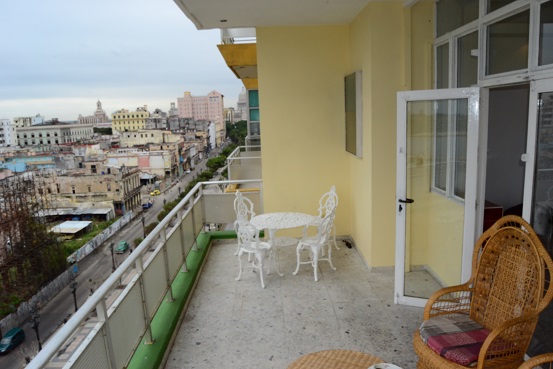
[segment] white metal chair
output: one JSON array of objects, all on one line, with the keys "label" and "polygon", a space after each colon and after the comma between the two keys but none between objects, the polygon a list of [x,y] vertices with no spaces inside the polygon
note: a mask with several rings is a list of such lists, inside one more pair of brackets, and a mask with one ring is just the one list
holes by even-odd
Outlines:
[{"label": "white metal chair", "polygon": [[[330,213],[335,213],[336,209],[338,205],[338,198],[334,184],[330,189],[330,191],[322,195],[319,201],[318,214],[315,220],[309,225],[317,227],[322,221],[325,216]],[[336,249],[339,250],[336,240],[336,230],[333,224],[332,233],[332,241]]]},{"label": "white metal chair", "polygon": [[[252,219],[256,215],[254,211],[254,205],[252,201],[243,195],[240,191],[236,191],[236,196],[234,202],[234,209],[236,214],[235,229],[236,231],[238,221],[248,221]],[[236,249],[235,255],[238,255],[240,247],[238,246],[237,251]]]},{"label": "white metal chair", "polygon": [[[304,236],[299,242],[296,249],[297,259],[297,266],[293,274],[297,275],[301,264],[311,264],[314,269],[314,277],[315,281],[318,281],[318,261],[328,261],[332,269],[337,270],[332,263],[331,256],[332,248],[330,243],[330,239],[335,215],[334,212],[330,212],[319,222],[317,235],[308,237]],[[309,249],[310,251],[311,260],[307,261],[301,261],[300,253],[305,249]],[[326,246],[328,253],[326,257],[324,250]]]},{"label": "white metal chair", "polygon": [[[236,228],[239,252],[238,251],[239,269],[239,274],[236,280],[239,281],[241,277],[243,267],[241,258],[244,253],[248,253],[248,262],[250,259],[250,255],[256,256],[250,263],[250,267],[259,270],[259,272],[262,288],[265,288],[263,276],[263,260],[270,256],[271,248],[271,244],[259,240],[259,232],[256,227],[252,225],[249,221],[239,220],[235,224]],[[270,268],[267,272],[270,273]]]}]

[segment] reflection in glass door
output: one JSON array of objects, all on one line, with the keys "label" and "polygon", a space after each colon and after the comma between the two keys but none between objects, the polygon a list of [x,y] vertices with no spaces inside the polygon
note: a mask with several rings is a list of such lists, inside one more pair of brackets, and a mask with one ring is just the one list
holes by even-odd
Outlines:
[{"label": "reflection in glass door", "polygon": [[[402,102],[398,93],[398,180],[397,186],[396,285],[396,302],[422,306],[430,295],[440,288],[462,283],[470,272],[470,256],[474,242],[475,220],[476,172],[478,118],[478,89],[426,91],[409,92]],[[404,114],[404,119],[399,118],[400,111]],[[434,99],[428,94],[441,96]],[[452,98],[443,98],[449,93]]]}]

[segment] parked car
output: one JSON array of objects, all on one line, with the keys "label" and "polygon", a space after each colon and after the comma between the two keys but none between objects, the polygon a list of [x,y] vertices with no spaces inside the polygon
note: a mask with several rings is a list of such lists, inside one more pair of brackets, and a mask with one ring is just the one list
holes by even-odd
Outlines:
[{"label": "parked car", "polygon": [[0,354],[6,354],[13,350],[20,344],[25,340],[25,334],[22,328],[13,328],[4,335],[0,342]]},{"label": "parked car", "polygon": [[143,210],[146,210],[152,207],[153,206],[152,202],[149,201],[143,204],[142,205]]},{"label": "parked car", "polygon": [[114,251],[115,253],[120,254],[124,253],[125,252],[129,249],[129,244],[128,242],[123,240],[124,241],[120,241]]},{"label": "parked car", "polygon": [[155,190],[151,192],[150,191],[150,196],[156,196],[161,194],[160,190],[157,189]]}]

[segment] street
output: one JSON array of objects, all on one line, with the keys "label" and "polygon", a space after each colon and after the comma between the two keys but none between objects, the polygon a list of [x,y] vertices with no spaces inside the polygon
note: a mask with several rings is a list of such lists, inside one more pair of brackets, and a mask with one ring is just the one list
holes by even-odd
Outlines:
[{"label": "street", "polygon": [[[110,243],[117,245],[119,241],[126,240],[133,251],[136,246],[133,241],[138,238],[143,238],[143,229],[142,214],[144,217],[146,226],[157,221],[157,215],[162,210],[165,200],[169,202],[175,200],[179,194],[179,186],[182,193],[188,184],[200,173],[205,170],[207,159],[204,159],[189,173],[182,176],[158,196],[150,196],[145,186],[142,190],[142,204],[152,198],[153,206],[145,211],[138,207],[135,211],[143,211],[121,230],[90,255],[78,263],[78,273],[76,278],[77,286],[75,291],[77,308],[91,295],[94,290],[104,282],[111,273],[114,266],[116,267],[123,262],[129,253],[113,254],[113,261],[110,249]],[[40,308],[39,317],[38,333],[42,344],[75,312],[75,304],[71,288],[68,286],[48,303]],[[31,322],[27,322],[21,326],[25,332],[26,338],[23,344],[5,356],[0,356],[0,369],[19,369],[25,365],[25,357],[34,355],[38,349],[38,344],[35,330],[31,329]],[[218,154],[220,147],[212,151],[211,157]]]}]

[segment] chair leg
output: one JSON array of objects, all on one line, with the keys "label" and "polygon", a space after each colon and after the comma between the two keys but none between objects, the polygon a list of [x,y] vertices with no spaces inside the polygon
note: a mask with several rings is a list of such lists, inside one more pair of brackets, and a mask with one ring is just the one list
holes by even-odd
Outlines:
[{"label": "chair leg", "polygon": [[297,275],[298,271],[299,271],[300,263],[300,259],[301,243],[297,246],[296,250],[297,258],[297,264],[296,269],[293,273],[293,275]]},{"label": "chair leg", "polygon": [[336,250],[340,250],[340,249],[337,244],[336,239],[336,228],[337,227],[333,226],[333,242],[336,249]]},{"label": "chair leg", "polygon": [[234,254],[235,256],[239,254],[240,248],[240,244],[237,244],[237,248]]},{"label": "chair leg", "polygon": [[314,270],[314,279],[317,283],[318,281],[318,265],[319,251],[317,250],[312,250],[313,261],[312,263]]},{"label": "chair leg", "polygon": [[242,252],[239,252],[238,256],[239,264],[239,274],[236,278],[237,281],[239,281],[241,277],[242,269],[242,262],[241,260]]},{"label": "chair leg", "polygon": [[329,242],[328,247],[328,260],[330,265],[333,270],[336,270],[336,267],[333,265],[331,257],[332,249],[332,244],[331,246]]},{"label": "chair leg", "polygon": [[258,264],[259,272],[261,283],[262,288],[265,288],[263,276],[263,259],[262,255],[258,256],[256,254],[256,256],[258,260]]}]

